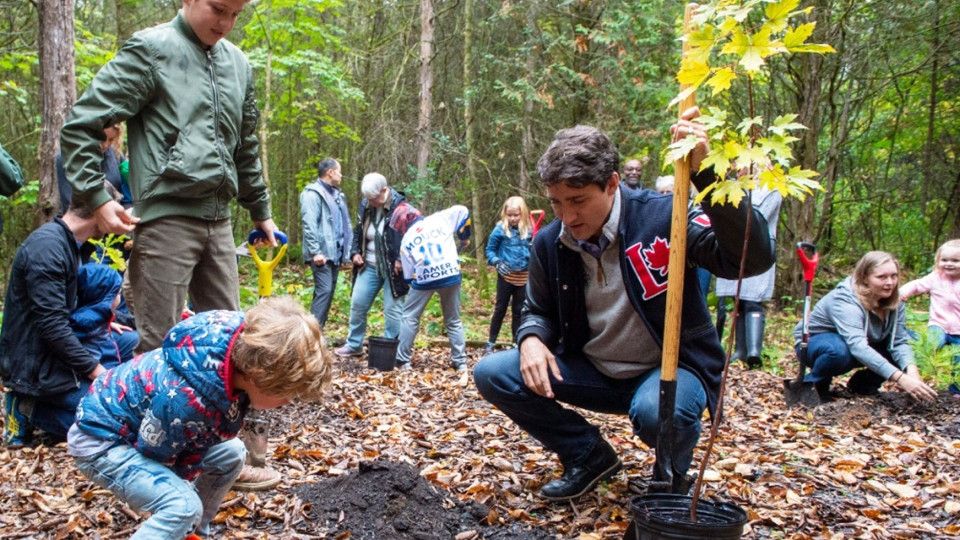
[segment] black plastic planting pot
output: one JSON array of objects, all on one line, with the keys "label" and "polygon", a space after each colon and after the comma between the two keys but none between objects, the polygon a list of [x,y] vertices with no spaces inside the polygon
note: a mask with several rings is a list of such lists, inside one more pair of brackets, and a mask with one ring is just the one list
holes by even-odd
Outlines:
[{"label": "black plastic planting pot", "polygon": [[633,523],[623,540],[699,539],[722,540],[735,540],[741,538],[748,514],[739,506],[729,503],[716,503],[702,500],[698,501],[696,520],[691,520],[690,512],[692,497],[684,495],[670,494],[653,494],[635,497],[631,502]]}]

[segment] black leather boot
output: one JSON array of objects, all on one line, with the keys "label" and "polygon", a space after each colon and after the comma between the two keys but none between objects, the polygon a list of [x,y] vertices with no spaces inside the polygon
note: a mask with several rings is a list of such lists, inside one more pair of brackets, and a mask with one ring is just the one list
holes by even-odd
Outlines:
[{"label": "black leather boot", "polygon": [[541,496],[547,500],[556,501],[564,501],[578,497],[592,490],[600,482],[610,478],[623,468],[616,452],[605,440],[601,438],[587,457],[581,464],[565,467],[563,475],[558,479],[552,481],[543,486],[541,490]]},{"label": "black leather boot", "polygon": [[744,359],[747,364],[749,369],[758,369],[762,367],[762,353],[764,336],[765,318],[763,312],[751,312],[746,314],[745,323],[745,341],[746,355]]},{"label": "black leather boot", "polygon": [[822,380],[814,384],[815,389],[821,403],[828,403],[834,401],[835,398],[833,392],[832,394],[830,390],[832,379],[830,380]]},{"label": "black leather boot", "polygon": [[881,386],[884,381],[884,378],[867,369],[861,369],[851,376],[847,384],[847,389],[852,393],[857,395],[870,396],[877,395]]}]

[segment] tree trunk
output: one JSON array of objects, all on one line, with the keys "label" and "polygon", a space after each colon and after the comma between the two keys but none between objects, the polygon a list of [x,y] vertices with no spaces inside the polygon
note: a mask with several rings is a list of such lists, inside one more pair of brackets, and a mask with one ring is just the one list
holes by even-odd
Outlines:
[{"label": "tree trunk", "polygon": [[424,179],[428,177],[429,171],[432,109],[432,97],[433,79],[432,64],[434,37],[434,16],[432,0],[420,0],[421,18],[420,61],[421,61],[420,74],[419,118],[417,132],[417,169],[418,179]]},{"label": "tree trunk", "polygon": [[[818,144],[821,128],[820,124],[823,56],[816,54],[803,54],[798,57],[799,67],[795,84],[798,109],[797,121],[806,126],[796,147],[797,162],[805,169],[816,170],[819,161]],[[778,250],[781,255],[794,253],[796,242],[815,242],[815,218],[816,196],[809,196],[802,201],[792,198],[785,200],[784,209],[786,224],[778,235]],[[779,299],[785,296],[796,297],[803,291],[802,269],[796,256],[781,257],[782,265],[788,270],[778,275],[774,298]],[[816,31],[818,36],[813,42],[821,43],[829,20],[829,13],[825,1],[817,1],[813,11],[818,18]]]},{"label": "tree trunk", "polygon": [[55,159],[60,149],[59,135],[66,118],[76,98],[74,46],[74,0],[39,0],[39,40],[40,94],[42,123],[39,150],[39,181],[40,187],[36,220],[38,225],[55,218],[60,206],[55,165]]},{"label": "tree trunk", "polygon": [[533,53],[537,37],[538,0],[528,0],[526,15],[526,29],[527,35],[526,39],[528,50],[525,61],[525,67],[528,93],[523,103],[519,190],[522,195],[528,193],[531,175],[528,166],[536,161],[536,151],[534,147],[533,128],[533,116],[534,100],[533,89],[536,82],[535,72],[537,64],[537,55]]},{"label": "tree trunk", "polygon": [[474,121],[475,97],[476,88],[474,83],[473,54],[473,0],[464,0],[464,29],[463,86],[465,140],[467,159],[467,166],[468,184],[471,190],[471,199],[475,257],[478,268],[478,288],[486,293],[489,280],[487,272],[484,246],[481,240],[485,238],[485,226],[482,218],[484,214],[481,204],[476,154],[477,150],[476,130]]},{"label": "tree trunk", "polygon": [[939,0],[935,0],[933,11],[935,19],[933,26],[931,52],[930,87],[926,141],[924,152],[923,173],[924,180],[921,184],[921,198],[920,213],[926,216],[926,208],[929,197],[929,188],[935,176],[932,164],[934,149],[935,126],[938,86],[938,62],[940,43],[939,39],[940,25],[940,6]]},{"label": "tree trunk", "polygon": [[260,145],[260,156],[263,180],[268,187],[270,186],[269,167],[268,169],[269,158],[268,133],[269,135],[268,122],[270,115],[272,88],[272,59],[273,53],[272,48],[268,48],[265,66],[264,80],[265,90],[264,104],[260,119],[259,133]]}]

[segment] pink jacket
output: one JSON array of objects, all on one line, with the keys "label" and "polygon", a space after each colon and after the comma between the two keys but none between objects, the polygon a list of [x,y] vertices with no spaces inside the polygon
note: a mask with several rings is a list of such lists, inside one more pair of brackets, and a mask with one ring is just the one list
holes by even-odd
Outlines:
[{"label": "pink jacket", "polygon": [[930,308],[929,325],[941,327],[947,334],[960,335],[960,280],[951,280],[942,276],[939,272],[935,271],[923,277],[908,283],[900,289],[900,295],[904,300],[917,294],[930,293]]}]

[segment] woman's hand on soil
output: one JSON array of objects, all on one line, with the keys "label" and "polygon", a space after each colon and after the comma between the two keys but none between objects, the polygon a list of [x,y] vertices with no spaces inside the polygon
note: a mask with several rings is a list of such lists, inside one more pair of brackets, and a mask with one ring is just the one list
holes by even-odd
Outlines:
[{"label": "woman's hand on soil", "polygon": [[917,400],[926,403],[931,403],[935,401],[937,397],[937,392],[925,383],[919,378],[909,373],[904,372],[897,382],[900,387],[912,397]]}]

